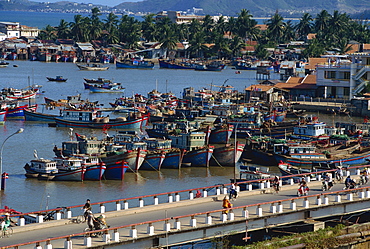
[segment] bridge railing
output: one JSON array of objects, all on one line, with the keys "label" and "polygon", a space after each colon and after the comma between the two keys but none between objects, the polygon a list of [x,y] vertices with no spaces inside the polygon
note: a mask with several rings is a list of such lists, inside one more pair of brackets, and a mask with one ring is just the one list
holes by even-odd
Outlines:
[{"label": "bridge railing", "polygon": [[[219,184],[206,187],[167,192],[163,193],[140,196],[92,203],[93,213],[104,213],[114,211],[127,210],[133,208],[142,208],[146,206],[155,205],[166,203],[179,202],[185,200],[191,200],[196,198],[196,191],[199,190],[202,194],[200,198],[215,196],[227,195],[229,187],[231,183]],[[26,225],[31,216],[36,223],[48,222],[50,220],[55,220],[68,219],[74,221],[76,216],[83,214],[82,205],[73,205],[75,206],[61,207],[53,209],[35,211],[19,214],[11,215],[12,218],[18,218],[18,225],[22,226]],[[294,185],[301,177],[305,177],[306,182],[311,182],[311,176],[315,176],[314,180],[320,180],[322,174],[329,172],[333,173],[337,169],[330,169],[321,171],[285,176],[281,176],[281,185]],[[238,182],[238,185],[245,185],[247,191],[252,191],[258,189],[267,189],[271,187],[270,181],[271,181],[275,178],[273,177],[265,179],[260,179]],[[359,175],[362,168],[370,167],[370,165],[362,165],[358,166],[346,167],[342,169],[345,176],[353,174]],[[237,191],[240,191],[239,186],[237,186]]]},{"label": "bridge railing", "polygon": [[[135,240],[139,238],[163,234],[167,233],[172,230],[180,230],[193,229],[197,227],[204,227],[214,225],[223,224],[234,221],[235,219],[246,220],[253,218],[261,218],[275,214],[283,213],[285,211],[295,211],[321,207],[331,204],[337,204],[363,201],[370,198],[370,189],[368,186],[354,189],[327,192],[318,194],[289,198],[228,208],[214,210],[154,220],[131,224],[105,229],[73,234],[69,235],[6,246],[1,247],[2,249],[9,248],[15,248],[19,249],[21,246],[36,245],[38,249],[41,243],[46,242],[46,247],[52,243],[57,243],[57,241],[64,240],[64,248],[72,248],[72,237],[78,244],[82,244],[79,240],[83,236],[84,240],[83,242],[84,246],[96,246],[112,242],[117,242],[125,240]],[[92,238],[91,235],[98,232],[104,232],[103,238]],[[342,197],[347,199],[342,201]]]}]

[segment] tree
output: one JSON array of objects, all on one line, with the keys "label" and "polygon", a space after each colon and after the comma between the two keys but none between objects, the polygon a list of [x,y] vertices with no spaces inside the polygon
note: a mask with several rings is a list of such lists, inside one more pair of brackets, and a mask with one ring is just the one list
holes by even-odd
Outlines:
[{"label": "tree", "polygon": [[244,40],[239,37],[240,36],[234,36],[232,40],[229,43],[229,47],[231,51],[233,56],[235,57],[239,55],[242,48],[243,48],[247,45],[242,41]]},{"label": "tree", "polygon": [[316,17],[314,21],[314,28],[316,32],[327,30],[329,23],[330,15],[326,10],[322,10]]},{"label": "tree", "polygon": [[160,37],[159,42],[163,44],[161,44],[161,49],[165,51],[166,58],[168,56],[169,52],[170,51],[175,49],[177,45],[176,44],[178,41],[177,37],[174,31],[171,27],[172,26],[164,26],[162,32],[163,30],[163,32]]},{"label": "tree", "polygon": [[204,52],[208,49],[206,45],[205,47],[204,41],[205,43],[203,32],[197,32],[190,41],[190,47],[187,49],[191,52],[194,53],[197,58],[202,58],[204,54]]},{"label": "tree", "polygon": [[319,57],[323,54],[324,54],[326,50],[325,48],[319,40],[315,38],[316,39],[312,39],[309,43],[309,45],[302,53],[302,55],[307,59],[311,57]]},{"label": "tree", "polygon": [[236,20],[236,25],[235,30],[236,34],[245,39],[254,39],[259,32],[259,29],[256,28],[257,23],[258,22],[251,18],[254,16],[250,14],[249,10],[242,9],[237,19]]},{"label": "tree", "polygon": [[71,33],[71,31],[69,27],[69,23],[67,22],[63,19],[61,19],[58,27],[57,28],[57,37],[61,39],[68,39],[70,37]]},{"label": "tree", "polygon": [[260,59],[267,59],[269,57],[269,53],[264,46],[259,44],[259,45],[256,46],[255,51],[256,57]]},{"label": "tree", "polygon": [[74,22],[72,22],[70,23],[71,29],[71,33],[74,39],[78,42],[85,42],[89,40],[88,38],[89,33],[87,29],[88,29],[89,23],[89,18],[85,17],[84,17],[81,15],[75,15],[74,18]]},{"label": "tree", "polygon": [[269,36],[270,40],[276,43],[280,43],[283,39],[281,38],[284,36],[285,26],[286,25],[282,16],[277,13],[266,22],[267,26],[267,36]]},{"label": "tree", "polygon": [[155,22],[154,18],[155,14],[149,14],[144,16],[144,20],[142,23],[142,34],[143,38],[147,41],[154,41],[155,39],[155,26],[154,22]]},{"label": "tree", "polygon": [[40,39],[47,40],[53,40],[57,38],[56,29],[53,27],[49,25],[47,25],[44,29],[40,31],[39,36]]},{"label": "tree", "polygon": [[304,13],[299,22],[296,26],[295,28],[297,33],[298,33],[298,38],[301,40],[306,40],[308,34],[312,32],[313,24],[312,22],[313,20],[312,16],[308,13]]}]

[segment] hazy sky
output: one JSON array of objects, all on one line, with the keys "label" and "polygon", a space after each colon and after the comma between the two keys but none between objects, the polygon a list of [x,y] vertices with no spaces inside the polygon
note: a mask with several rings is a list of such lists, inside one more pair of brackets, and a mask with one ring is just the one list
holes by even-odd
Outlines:
[{"label": "hazy sky", "polygon": [[[111,6],[112,7],[124,2],[135,2],[144,1],[142,0],[67,0],[67,1],[80,3],[84,3],[88,4],[89,3],[103,5],[107,6]],[[41,0],[34,0],[32,1],[43,2],[57,2],[62,0],[47,0],[49,1]]]}]

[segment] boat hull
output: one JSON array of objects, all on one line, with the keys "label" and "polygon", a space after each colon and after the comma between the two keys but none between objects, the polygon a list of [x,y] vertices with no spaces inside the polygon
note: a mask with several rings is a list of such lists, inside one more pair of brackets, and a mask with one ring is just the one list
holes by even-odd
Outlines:
[{"label": "boat hull", "polygon": [[159,171],[161,168],[161,166],[166,156],[166,154],[164,151],[160,151],[162,152],[147,154],[145,158],[145,159],[140,168],[140,170],[154,170]]},{"label": "boat hull", "polygon": [[47,114],[36,112],[29,111],[28,109],[24,109],[24,117],[26,121],[40,122],[44,122],[55,123],[55,117],[57,117],[61,118],[61,116],[49,114]]},{"label": "boat hull", "polygon": [[106,168],[105,172],[103,176],[103,179],[110,180],[123,180],[126,172],[129,167],[127,163],[125,162],[118,162],[118,163],[107,165]]},{"label": "boat hull", "polygon": [[107,123],[88,122],[78,121],[65,120],[60,118],[55,118],[55,120],[57,127],[64,127],[83,128],[104,129],[108,128],[121,129],[132,129],[136,130],[141,129],[143,125],[145,125],[146,121],[149,117],[142,117],[142,118],[126,121],[111,121]]},{"label": "boat hull", "polygon": [[56,181],[83,181],[84,179],[85,168],[78,168],[80,169],[70,170],[60,170],[59,168],[59,172],[55,174],[53,180]]},{"label": "boat hull", "polygon": [[127,171],[130,172],[138,172],[146,156],[147,152],[146,150],[136,150],[132,151],[129,151],[114,155],[109,155],[106,157],[102,157],[101,159],[106,165],[108,169],[112,166],[117,166],[117,162],[123,162],[121,161],[127,162],[127,167],[128,165]]},{"label": "boat hull", "polygon": [[228,145],[217,148],[215,148],[212,155],[212,159],[210,161],[210,165],[225,166],[229,166],[234,167],[236,162],[239,160],[243,152],[244,146],[244,144],[239,144],[238,143],[237,148],[235,152],[235,147],[234,145],[228,146]]},{"label": "boat hull", "polygon": [[103,164],[98,164],[100,165],[95,165],[87,166],[86,169],[84,176],[84,180],[101,180],[104,173],[106,169],[106,166]]},{"label": "boat hull", "polygon": [[154,63],[138,63],[137,65],[130,63],[116,62],[116,68],[129,69],[153,69],[154,67]]},{"label": "boat hull", "polygon": [[209,161],[212,155],[213,151],[213,147],[211,146],[207,147],[206,147],[199,149],[198,149],[185,153],[183,160],[183,163],[190,163],[191,165],[192,166],[199,167],[204,167],[209,165]]},{"label": "boat hull", "polygon": [[180,166],[182,162],[182,156],[183,152],[180,150],[175,150],[173,151],[167,152],[166,155],[165,159],[163,161],[161,168],[178,169],[179,169]]}]

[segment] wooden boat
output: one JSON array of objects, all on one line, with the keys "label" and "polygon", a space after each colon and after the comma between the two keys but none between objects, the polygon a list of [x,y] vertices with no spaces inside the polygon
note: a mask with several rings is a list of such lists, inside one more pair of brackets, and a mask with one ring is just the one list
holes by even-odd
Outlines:
[{"label": "wooden boat", "polygon": [[4,68],[8,66],[9,64],[10,63],[2,60],[0,62],[0,68]]},{"label": "wooden boat", "polygon": [[129,167],[128,163],[124,161],[120,161],[122,162],[117,162],[114,164],[106,165],[106,169],[104,175],[103,174],[103,179],[112,180],[123,180],[126,172]]},{"label": "wooden boat", "polygon": [[222,63],[218,61],[212,61],[211,63],[205,64],[200,64],[196,65],[194,69],[197,71],[214,71],[219,72],[223,70],[225,68],[225,64]]},{"label": "wooden boat", "polygon": [[158,59],[160,68],[173,69],[190,69],[194,70],[196,66],[196,65],[197,64],[186,61],[182,62],[176,62],[173,60],[168,60]]},{"label": "wooden boat", "polygon": [[148,152],[142,165],[140,169],[143,170],[160,170],[164,160],[165,160],[167,152],[171,150],[172,146],[172,142],[170,139],[160,138],[145,138],[141,140],[147,144],[147,148]]},{"label": "wooden boat", "polygon": [[145,126],[148,119],[148,115],[141,115],[137,117],[120,117],[113,119],[108,118],[110,117],[101,117],[101,111],[98,109],[86,108],[88,109],[66,109],[62,110],[62,118],[55,118],[56,126],[59,127],[68,127],[83,128],[106,129],[112,128],[117,129],[131,129],[136,130],[140,129]]},{"label": "wooden boat", "polygon": [[227,144],[229,141],[233,131],[234,126],[230,124],[227,124],[223,123],[221,124],[215,125],[211,130],[210,136],[209,139],[209,143],[213,144],[218,143],[216,144],[221,143]]},{"label": "wooden boat", "polygon": [[140,59],[133,59],[131,60],[126,60],[121,62],[117,61],[116,64],[116,68],[129,69],[153,69],[154,67],[154,63],[149,61],[147,61]]},{"label": "wooden boat", "polygon": [[24,115],[24,110],[27,109],[31,112],[35,112],[36,111],[38,106],[37,104],[29,106],[30,105],[27,105],[19,106],[18,102],[12,102],[12,104],[9,104],[7,108],[6,114],[6,118],[10,118],[14,119],[19,118],[23,119],[25,114]]},{"label": "wooden boat", "polygon": [[4,110],[0,110],[0,125],[4,125],[6,119],[5,115],[6,113],[6,109]]},{"label": "wooden boat", "polygon": [[104,66],[103,64],[93,63],[89,64],[91,63],[87,64],[76,64],[77,66],[80,70],[95,71],[105,71],[109,69],[109,66]]},{"label": "wooden boat", "polygon": [[32,111],[26,108],[26,109],[23,110],[25,121],[42,122],[55,123],[55,118],[57,117],[61,118],[63,117],[59,115],[49,114],[37,112]]},{"label": "wooden boat", "polygon": [[168,150],[166,150],[166,156],[162,164],[161,168],[179,169],[182,163],[183,156],[185,152],[185,150],[181,150],[177,148],[172,148]]},{"label": "wooden boat", "polygon": [[65,82],[68,80],[62,77],[64,76],[57,76],[54,78],[50,77],[46,77],[48,80],[49,81],[64,82]]},{"label": "wooden boat", "polygon": [[123,93],[125,90],[125,88],[120,85],[111,85],[113,84],[105,85],[104,84],[100,86],[94,85],[90,85],[89,88],[91,93]]},{"label": "wooden boat", "polygon": [[113,83],[113,81],[108,79],[102,78],[98,77],[100,78],[94,79],[90,79],[84,78],[84,80],[86,83],[95,84],[111,83]]},{"label": "wooden boat", "polygon": [[21,89],[5,88],[1,91],[0,95],[2,95],[4,100],[27,100],[33,98],[35,98],[39,89],[30,87],[32,88]]},{"label": "wooden boat", "polygon": [[49,175],[47,176],[52,175],[58,172],[56,161],[47,159],[39,158],[32,160],[24,166],[24,168],[26,172],[26,174],[25,174],[27,178],[38,178],[40,174],[45,175],[43,176]]},{"label": "wooden boat", "polygon": [[236,148],[235,150],[235,144],[228,144],[218,147],[216,147],[213,151],[212,157],[210,161],[210,165],[225,166],[231,166],[231,167],[235,166],[235,163],[238,162],[243,152],[244,146],[246,145],[237,143]]}]

